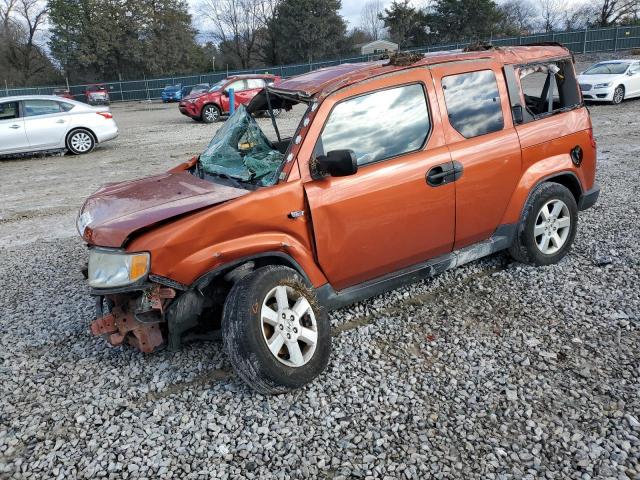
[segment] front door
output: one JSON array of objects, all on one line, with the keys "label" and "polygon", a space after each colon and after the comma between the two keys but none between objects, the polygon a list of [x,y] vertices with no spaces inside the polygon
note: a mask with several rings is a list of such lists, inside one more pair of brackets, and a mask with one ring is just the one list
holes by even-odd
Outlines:
[{"label": "front door", "polygon": [[629,96],[636,96],[640,95],[640,62],[633,62],[629,69],[629,79],[628,83],[631,87],[629,94]]},{"label": "front door", "polygon": [[14,101],[12,102],[4,102],[0,103],[0,154],[5,153],[21,151],[28,149],[28,140],[25,132],[24,121],[20,116],[19,111],[19,102]]},{"label": "front door", "polygon": [[440,108],[442,112],[444,133],[454,162],[463,168],[460,177],[455,183],[456,191],[456,229],[454,249],[459,249],[490,237],[499,226],[520,177],[522,165],[520,143],[512,121],[505,80],[500,66],[488,61],[478,61],[473,64],[463,63],[433,67],[431,71],[434,78]]},{"label": "front door", "polygon": [[[312,158],[341,148],[353,150],[357,158],[358,173],[345,177],[327,177],[315,180],[306,175],[305,189],[311,213],[318,262],[334,289],[340,290],[450,252],[453,246],[455,197],[454,184],[433,173],[452,167],[450,156],[442,137],[438,108],[434,101],[432,84],[427,69],[414,69],[393,76],[393,86],[389,86],[389,78],[376,80],[339,92],[323,102],[316,118],[320,120],[328,114],[321,133],[317,138],[310,130],[308,139],[314,142]],[[432,185],[426,180],[430,172]]]},{"label": "front door", "polygon": [[25,123],[25,129],[30,146],[35,149],[49,148],[55,148],[62,145],[71,119],[68,113],[63,110],[59,102],[53,100],[41,99],[30,99],[22,101]]}]

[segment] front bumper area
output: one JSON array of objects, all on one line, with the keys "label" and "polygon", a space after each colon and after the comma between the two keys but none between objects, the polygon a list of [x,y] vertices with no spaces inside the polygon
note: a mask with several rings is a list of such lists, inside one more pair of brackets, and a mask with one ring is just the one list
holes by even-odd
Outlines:
[{"label": "front bumper area", "polygon": [[582,96],[585,101],[596,102],[612,102],[615,88],[611,87],[605,87],[607,88],[591,89],[586,91],[582,91]]},{"label": "front bumper area", "polygon": [[[90,330],[93,335],[105,338],[111,345],[116,346],[126,343],[146,353],[151,353],[165,343],[165,322],[164,313],[168,305],[176,295],[176,291],[170,288],[154,284],[147,289],[142,291],[96,295],[96,303],[97,315],[90,325]],[[107,313],[103,308],[105,301],[109,308]]]},{"label": "front bumper area", "polygon": [[199,106],[194,103],[187,102],[182,100],[179,104],[179,110],[182,114],[192,118],[201,118],[201,110],[200,106]]}]

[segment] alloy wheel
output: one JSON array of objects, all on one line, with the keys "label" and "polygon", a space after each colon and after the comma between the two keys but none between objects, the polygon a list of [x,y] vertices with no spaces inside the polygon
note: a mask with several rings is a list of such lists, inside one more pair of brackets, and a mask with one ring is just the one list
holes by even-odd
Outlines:
[{"label": "alloy wheel", "polygon": [[209,106],[205,108],[204,113],[205,119],[209,122],[213,122],[217,120],[218,118],[218,110],[214,107]]},{"label": "alloy wheel", "polygon": [[80,131],[72,135],[70,139],[70,144],[74,150],[80,153],[86,153],[92,148],[93,140],[88,133]]},{"label": "alloy wheel", "polygon": [[535,242],[538,248],[543,254],[550,255],[554,254],[562,248],[566,242],[571,230],[571,219],[569,209],[563,201],[558,199],[553,199],[544,204],[537,214],[534,231]]},{"label": "alloy wheel", "polygon": [[613,97],[613,103],[618,104],[619,104],[623,101],[624,97],[624,89],[620,86],[615,89]]},{"label": "alloy wheel", "polygon": [[267,293],[261,308],[261,318],[263,337],[272,355],[280,362],[290,367],[301,367],[311,360],[315,352],[318,340],[318,329],[315,315],[309,301],[297,291],[288,286],[278,285]]}]

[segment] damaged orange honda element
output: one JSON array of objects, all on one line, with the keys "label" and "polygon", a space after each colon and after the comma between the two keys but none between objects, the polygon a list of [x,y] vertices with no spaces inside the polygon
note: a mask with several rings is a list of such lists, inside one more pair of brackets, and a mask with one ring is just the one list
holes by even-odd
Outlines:
[{"label": "damaged orange honda element", "polygon": [[[589,114],[583,103],[570,52],[560,45],[542,45],[441,52],[422,56],[400,55],[377,62],[339,65],[291,78],[267,87],[226,121],[203,153],[167,172],[146,178],[106,185],[86,200],[77,219],[78,230],[89,247],[88,283],[97,301],[97,318],[91,323],[92,334],[104,336],[113,346],[126,343],[147,353],[162,347],[176,349],[188,339],[221,334],[225,350],[238,376],[259,392],[278,393],[301,387],[322,372],[330,359],[331,335],[327,311],[429,276],[505,249],[518,261],[540,266],[557,262],[568,253],[576,233],[579,212],[595,204],[600,190],[595,182],[596,148]],[[283,121],[295,112],[301,112],[299,124],[289,137],[280,133]],[[270,119],[255,121],[253,112],[271,112]],[[289,111],[276,119],[273,110]]]}]

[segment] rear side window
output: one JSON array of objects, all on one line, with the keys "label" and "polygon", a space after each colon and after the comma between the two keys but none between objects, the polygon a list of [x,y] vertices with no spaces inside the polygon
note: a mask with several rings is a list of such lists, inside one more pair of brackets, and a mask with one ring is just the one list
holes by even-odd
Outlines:
[{"label": "rear side window", "polygon": [[18,107],[18,102],[6,102],[4,103],[0,103],[0,121],[4,120],[8,120],[18,118],[19,114]]},{"label": "rear side window", "polygon": [[235,81],[227,87],[227,90],[232,89],[236,92],[240,91],[247,90],[247,81],[245,80],[239,80]]},{"label": "rear side window", "polygon": [[[582,102],[572,63],[569,59],[560,61],[521,65],[516,68],[516,73],[520,80],[520,84],[525,103],[524,121],[527,122],[543,118],[549,115],[560,112],[580,106]],[[592,86],[585,83],[581,86],[586,97]]]},{"label": "rear side window", "polygon": [[58,103],[60,107],[63,111],[67,112],[71,110],[75,107],[75,105],[67,102],[58,102]]},{"label": "rear side window", "polygon": [[52,114],[61,113],[62,110],[59,103],[55,101],[51,100],[27,100],[23,101],[25,117],[27,117]]},{"label": "rear side window", "polygon": [[447,76],[442,79],[442,84],[450,125],[466,138],[470,138],[501,130],[504,126],[500,97],[494,72],[490,70],[479,71]]},{"label": "rear side window", "polygon": [[315,155],[319,156],[335,150],[349,149],[355,152],[359,165],[364,165],[418,150],[423,146],[429,134],[431,127],[426,98],[422,85],[412,84],[370,93],[346,100],[336,105],[331,112],[316,146]]}]

